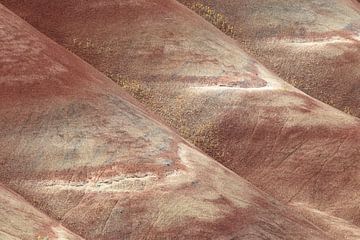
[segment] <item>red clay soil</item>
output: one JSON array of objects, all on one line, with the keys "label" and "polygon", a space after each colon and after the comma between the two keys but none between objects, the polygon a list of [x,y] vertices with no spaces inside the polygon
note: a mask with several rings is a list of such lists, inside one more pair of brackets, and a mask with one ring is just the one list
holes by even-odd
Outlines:
[{"label": "red clay soil", "polygon": [[[323,232],[303,218],[296,216],[291,209],[258,190],[252,185],[204,154],[176,135],[173,131],[144,110],[142,106],[110,80],[77,57],[51,41],[22,20],[0,5],[0,148],[0,180],[19,193],[39,209],[58,220],[69,229],[87,239],[264,239],[330,239]],[[1,221],[1,230],[6,224]]]},{"label": "red clay soil", "polygon": [[241,50],[236,42],[223,34],[204,20],[175,1],[146,0],[128,1],[57,1],[47,2],[36,0],[32,1],[2,1],[46,34],[83,58],[108,75],[150,108],[158,113],[173,127],[207,153],[226,166],[267,192],[286,202],[319,211],[331,216],[343,218],[350,224],[360,225],[360,145],[360,121],[312,98],[287,84]]},{"label": "red clay soil", "polygon": [[81,240],[82,238],[72,233],[63,227],[58,223],[36,209],[27,202],[21,197],[15,193],[9,190],[0,184],[0,240],[54,240],[58,239],[61,240],[65,239],[70,240]]},{"label": "red clay soil", "polygon": [[[360,4],[354,0],[305,0],[299,1],[275,0],[179,0],[195,10],[201,6],[205,6],[224,16],[230,25],[234,27],[234,37],[242,48],[249,52],[268,67],[294,86],[308,94],[339,109],[360,118]],[[196,8],[194,4],[198,4]]]}]

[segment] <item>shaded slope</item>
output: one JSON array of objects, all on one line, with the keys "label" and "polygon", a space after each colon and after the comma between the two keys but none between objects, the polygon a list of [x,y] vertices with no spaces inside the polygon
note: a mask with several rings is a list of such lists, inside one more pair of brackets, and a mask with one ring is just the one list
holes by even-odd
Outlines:
[{"label": "shaded slope", "polygon": [[236,46],[238,44],[175,1],[89,1],[85,2],[57,1],[45,4],[40,1],[33,1],[23,4],[18,12],[41,30],[57,41],[78,54],[108,75],[161,115],[182,134],[219,161],[265,190],[288,202],[299,203],[346,219],[355,224],[360,225],[359,193],[360,189],[359,168],[360,151],[358,143],[360,139],[359,120],[351,117],[307,96],[284,82],[247,55]]},{"label": "shaded slope", "polygon": [[224,16],[233,27],[235,34],[231,35],[238,40],[241,47],[249,51],[268,67],[272,69],[291,84],[316,98],[355,116],[360,116],[360,61],[360,4],[353,0],[309,0],[292,2],[284,0],[247,0],[243,1],[237,0],[179,0],[201,14],[204,7],[208,8]]},{"label": "shaded slope", "polygon": [[55,239],[80,240],[81,238],[75,235],[50,218],[33,207],[22,198],[13,192],[7,189],[0,184],[0,240],[30,240],[37,239],[41,240],[46,239],[51,240]]},{"label": "shaded slope", "polygon": [[355,240],[360,239],[360,228],[341,218],[338,218],[331,215],[317,210],[313,208],[310,208],[301,204],[291,206],[299,210],[299,214],[301,214],[312,222],[316,222],[317,225],[327,233],[332,236],[336,239],[353,239]]},{"label": "shaded slope", "polygon": [[130,97],[118,88],[113,82],[79,59],[48,39],[0,5],[0,67],[0,138],[1,180],[23,195],[37,207],[60,221],[71,230],[89,239],[300,239],[329,239],[322,232],[302,218],[298,218],[286,207],[255,189],[252,185],[195,149],[150,115]]}]

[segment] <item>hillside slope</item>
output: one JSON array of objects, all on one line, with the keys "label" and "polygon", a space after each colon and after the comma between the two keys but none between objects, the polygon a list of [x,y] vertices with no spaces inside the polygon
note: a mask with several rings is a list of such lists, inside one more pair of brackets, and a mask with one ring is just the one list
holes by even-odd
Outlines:
[{"label": "hillside slope", "polygon": [[[360,117],[360,4],[354,0],[304,0],[295,2],[282,0],[178,0],[209,20],[217,18],[217,14],[227,20],[227,24],[232,27],[233,32],[232,36],[236,39],[241,47],[246,50],[287,81],[308,94],[337,108],[358,117]],[[209,19],[206,15],[210,10],[213,17]]]},{"label": "hillside slope", "polygon": [[146,1],[55,1],[45,4],[38,0],[24,3],[16,11],[39,29],[83,58],[108,75],[150,108],[158,113],[173,127],[203,150],[226,166],[267,192],[288,203],[313,208],[334,216],[346,219],[351,224],[360,225],[360,173],[360,121],[316,100],[287,84],[241,50],[236,42],[223,34],[204,20],[177,2],[156,0]]},{"label": "hillside slope", "polygon": [[22,198],[13,192],[9,190],[0,184],[0,239],[3,240],[44,240],[42,239],[53,240],[57,239],[61,240],[65,239],[70,240],[79,240],[83,239],[75,235],[50,218],[33,207]]},{"label": "hillside slope", "polygon": [[0,149],[0,180],[22,195],[35,206],[61,222],[70,229],[87,239],[273,239],[329,239],[324,233],[303,218],[296,216],[293,211],[258,190],[252,185],[207,156],[201,153],[146,111],[133,99],[111,81],[80,59],[48,39],[1,5],[0,6]]}]

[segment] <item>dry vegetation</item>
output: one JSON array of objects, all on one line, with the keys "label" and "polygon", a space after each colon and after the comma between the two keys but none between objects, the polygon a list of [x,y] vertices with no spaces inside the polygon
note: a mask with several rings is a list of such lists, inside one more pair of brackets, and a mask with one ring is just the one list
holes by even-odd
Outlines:
[{"label": "dry vegetation", "polygon": [[42,236],[38,236],[37,239],[38,240],[49,240],[49,238],[47,236],[43,237]]},{"label": "dry vegetation", "polygon": [[195,3],[188,0],[180,0],[178,1],[182,3],[212,24],[229,36],[234,38],[235,36],[234,26],[229,23],[225,16],[219,13],[215,10],[210,7],[198,2]]},{"label": "dry vegetation", "polygon": [[[164,105],[164,102],[170,102],[159,94],[152,94],[156,92],[160,93],[163,89],[163,85],[152,84],[148,86],[137,80],[129,79],[119,74],[107,73],[106,75],[134,97],[144,104],[148,106],[168,123],[171,127],[175,128],[182,137],[191,141],[197,146],[212,156],[218,159],[224,154],[220,149],[220,143],[218,137],[219,133],[215,125],[210,121],[204,124],[195,125],[196,120],[190,121],[188,122],[184,119],[189,119],[199,115],[196,109],[188,106],[188,96],[181,94],[181,92],[174,92],[174,94],[168,97],[173,100],[171,100],[173,108],[169,109]],[[201,99],[198,99],[197,104],[203,104]],[[188,123],[192,122],[194,125]]]},{"label": "dry vegetation", "polygon": [[135,80],[129,80],[128,78],[124,77],[120,74],[116,74],[108,73],[106,75],[115,82],[126,91],[142,102],[148,103],[148,102],[152,100],[153,97],[150,91],[145,89],[140,82],[139,82]]}]

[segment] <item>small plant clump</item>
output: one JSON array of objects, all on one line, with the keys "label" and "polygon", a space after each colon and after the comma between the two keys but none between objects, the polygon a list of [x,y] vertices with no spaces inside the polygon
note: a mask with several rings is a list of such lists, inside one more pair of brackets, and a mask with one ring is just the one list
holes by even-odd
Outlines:
[{"label": "small plant clump", "polygon": [[180,0],[180,3],[181,2],[189,8],[194,11],[199,15],[201,16],[209,22],[211,23],[223,32],[231,37],[235,38],[235,35],[234,26],[228,23],[228,22],[224,15],[218,13],[213,9],[212,8],[201,3],[191,3],[185,0]]},{"label": "small plant clump", "polygon": [[38,236],[36,240],[49,240],[49,237],[45,236],[46,237]]},{"label": "small plant clump", "polygon": [[347,107],[344,107],[343,111],[348,114],[351,115],[355,116],[354,115],[353,112],[352,112],[350,107],[346,106]]},{"label": "small plant clump", "polygon": [[130,80],[124,77],[120,74],[115,73],[106,73],[107,76],[132,95],[141,101],[142,101],[146,102],[151,95],[145,90],[144,86],[142,86],[139,82],[134,80]]}]

